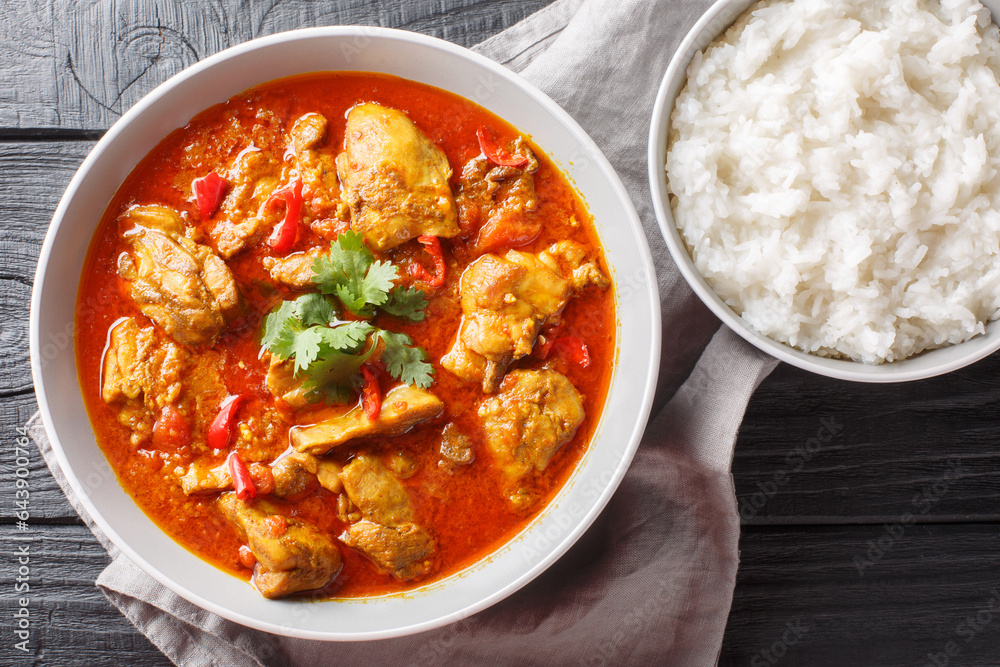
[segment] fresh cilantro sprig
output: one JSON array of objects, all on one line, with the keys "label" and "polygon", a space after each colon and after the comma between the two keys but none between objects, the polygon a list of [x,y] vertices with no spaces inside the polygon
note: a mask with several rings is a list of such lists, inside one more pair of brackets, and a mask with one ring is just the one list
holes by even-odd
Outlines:
[{"label": "fresh cilantro sprig", "polygon": [[428,300],[422,291],[395,285],[399,270],[393,264],[375,259],[358,234],[347,232],[332,243],[330,253],[313,261],[314,281],[322,293],[303,294],[294,300],[281,302],[264,320],[261,345],[279,360],[292,360],[294,377],[301,379],[311,399],[340,403],[350,402],[361,385],[360,367],[378,351],[389,374],[401,382],[423,388],[429,387],[433,381],[433,368],[427,361],[423,350],[414,346],[409,336],[379,328],[367,321],[343,321],[338,310],[326,295],[335,296],[346,309],[358,316],[368,319],[374,316],[377,310],[413,321],[422,321]]},{"label": "fresh cilantro sprig", "polygon": [[389,262],[375,259],[373,253],[364,243],[361,235],[352,231],[347,231],[332,242],[329,253],[314,260],[312,267],[314,272],[313,281],[323,294],[336,295],[346,308],[357,316],[368,318],[373,316],[376,308],[393,315],[414,321],[423,321],[427,298],[422,291],[407,287],[399,287],[394,283],[399,277],[398,267]]}]

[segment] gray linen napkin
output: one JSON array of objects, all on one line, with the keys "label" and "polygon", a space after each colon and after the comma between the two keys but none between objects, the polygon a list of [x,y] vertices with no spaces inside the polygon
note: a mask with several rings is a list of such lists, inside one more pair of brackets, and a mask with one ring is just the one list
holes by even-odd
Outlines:
[{"label": "gray linen napkin", "polygon": [[635,459],[615,496],[593,526],[566,555],[525,588],[487,610],[446,627],[408,637],[373,642],[335,644],[278,637],[242,627],[196,607],[167,590],[126,559],[93,524],[72,493],[52,453],[40,419],[33,418],[30,430],[58,483],[113,559],[96,583],[125,616],[176,664],[188,666],[359,664],[515,664],[710,665],[716,663],[732,598],[738,559],[739,522],[730,468],[734,441],[749,397],[776,363],[718,324],[686,285],[669,256],[655,223],[646,176],[645,143],[655,90],[676,45],[711,2],[707,0],[560,0],[477,47],[480,52],[510,67],[549,94],[588,131],[616,168],[639,212],[654,256],[661,299],[664,344],[654,413]]}]

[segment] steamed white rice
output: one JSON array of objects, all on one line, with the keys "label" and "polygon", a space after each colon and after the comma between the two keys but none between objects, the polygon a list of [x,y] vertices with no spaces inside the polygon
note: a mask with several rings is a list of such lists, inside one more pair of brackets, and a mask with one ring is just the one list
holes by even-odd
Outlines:
[{"label": "steamed white rice", "polygon": [[805,351],[873,363],[895,360],[975,336],[1000,314],[1000,45],[988,11],[973,0],[763,0],[693,62],[672,116],[666,169],[676,223],[698,269],[721,298],[759,332]]}]

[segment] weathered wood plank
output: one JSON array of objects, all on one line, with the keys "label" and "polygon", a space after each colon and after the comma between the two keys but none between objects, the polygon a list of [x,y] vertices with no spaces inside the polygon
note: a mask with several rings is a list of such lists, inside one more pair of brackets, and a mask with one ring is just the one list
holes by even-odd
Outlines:
[{"label": "weathered wood plank", "polygon": [[[79,165],[93,146],[93,142],[62,141],[26,142],[0,142],[0,216],[3,232],[0,236],[0,257],[4,258],[0,271],[0,398],[31,390],[28,344],[28,318],[31,288],[41,246],[53,213],[63,192]],[[58,341],[43,341],[54,344],[64,344]]]},{"label": "weathered wood plank", "polygon": [[[4,613],[0,619],[0,633],[5,638],[0,647],[0,663],[7,665],[165,665],[172,664],[109,603],[94,585],[94,580],[109,561],[108,556],[84,526],[45,526],[19,532],[10,527],[0,528],[0,557],[3,563]],[[14,617],[22,597],[26,599],[29,625],[26,652],[14,646],[22,640],[14,635],[17,621]],[[15,590],[19,559],[27,559],[28,574],[20,577],[30,588],[26,591]],[[22,542],[23,537],[35,538]]]},{"label": "weathered wood plank", "polygon": [[[963,520],[969,518],[1000,518],[1000,449],[996,446],[1000,427],[1000,355],[994,355],[964,370],[924,381],[891,385],[857,384],[823,378],[782,364],[761,386],[750,402],[738,439],[733,468],[743,523],[776,523],[883,522],[911,512],[920,520]],[[824,424],[833,424],[834,434]]]},{"label": "weathered wood plank", "polygon": [[354,0],[321,3],[298,0],[275,2],[228,0],[177,3],[172,0],[50,0],[40,7],[30,0],[13,0],[0,5],[0,71],[5,72],[5,84],[0,91],[0,128],[45,128],[106,129],[124,112],[154,87],[187,66],[221,50],[253,38],[298,28],[345,24],[403,28],[471,46],[549,4],[552,0],[445,0],[435,3],[400,0],[369,2]]},{"label": "weathered wood plank", "polygon": [[[932,525],[895,527],[865,526],[813,528],[745,527],[740,544],[742,561],[720,662],[722,666],[809,665],[877,665],[885,667],[934,665],[931,656],[937,656],[939,665],[995,665],[1000,646],[1000,534],[996,525]],[[858,569],[855,558],[875,561]],[[957,655],[945,656],[950,641]]]}]

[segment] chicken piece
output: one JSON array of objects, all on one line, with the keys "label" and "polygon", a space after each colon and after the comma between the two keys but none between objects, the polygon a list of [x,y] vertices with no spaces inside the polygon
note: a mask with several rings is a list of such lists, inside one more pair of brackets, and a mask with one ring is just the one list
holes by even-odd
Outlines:
[{"label": "chicken piece", "polygon": [[379,459],[369,454],[361,453],[343,468],[340,475],[344,490],[350,500],[362,513],[364,517],[382,525],[393,526],[412,522],[413,517],[408,494],[405,488],[391,472],[383,465]]},{"label": "chicken piece", "polygon": [[265,352],[269,366],[265,381],[268,391],[281,403],[292,409],[302,408],[309,404],[308,393],[301,380],[294,377],[294,361],[290,359],[282,360]]},{"label": "chicken piece", "polygon": [[323,115],[316,113],[307,113],[295,121],[290,132],[290,141],[298,172],[303,184],[303,195],[309,209],[308,217],[319,219],[330,217],[347,217],[350,213],[340,199],[340,189],[337,178],[335,158],[331,152],[322,148],[327,143],[328,121]]},{"label": "chicken piece", "polygon": [[449,238],[459,235],[457,211],[449,183],[452,171],[446,155],[427,138],[402,111],[368,103],[353,107],[348,114],[344,141],[345,149],[337,158],[336,163],[343,190],[343,198],[351,209],[353,229],[362,234],[369,246],[376,250],[385,251],[420,235],[428,235]]},{"label": "chicken piece", "polygon": [[585,416],[582,396],[565,376],[553,370],[514,370],[506,376],[498,393],[482,402],[477,412],[482,421],[486,447],[503,473],[510,494],[509,499],[516,507],[530,501],[521,488],[521,482],[531,473],[544,471],[555,452],[563,445],[572,439]]},{"label": "chicken piece", "polygon": [[[260,493],[264,493],[259,481],[269,472],[274,485],[266,492],[275,496],[284,498],[296,496],[307,490],[315,479],[320,485],[333,493],[341,493],[342,487],[339,475],[341,468],[336,462],[321,460],[306,454],[293,453],[278,458],[270,469],[261,463],[250,463],[249,470]],[[182,489],[186,495],[197,495],[215,493],[232,489],[233,485],[228,462],[224,462],[214,467],[196,460],[190,467],[185,474],[180,478]]]},{"label": "chicken piece", "polygon": [[440,449],[441,463],[449,466],[467,465],[473,462],[474,458],[473,443],[472,439],[460,431],[453,423],[448,423],[442,431]]},{"label": "chicken piece", "polygon": [[312,267],[315,260],[326,253],[328,249],[323,247],[316,247],[308,250],[283,257],[265,257],[262,261],[263,266],[269,271],[272,278],[278,282],[297,289],[315,288],[312,278],[315,274]]},{"label": "chicken piece", "polygon": [[314,480],[318,481],[319,485],[333,493],[338,493],[343,489],[340,477],[341,467],[335,462],[322,460],[312,455],[299,452],[291,452],[278,458],[274,463],[272,469],[274,481],[274,487],[273,494],[280,497],[292,497],[300,494],[308,490]]},{"label": "chicken piece", "polygon": [[342,563],[340,552],[333,539],[322,533],[316,526],[299,519],[275,518],[275,512],[262,501],[251,505],[238,500],[234,493],[226,493],[217,501],[226,517],[246,540],[257,561],[253,575],[253,584],[265,598],[274,599],[295,593],[324,587],[339,573]]},{"label": "chicken piece", "polygon": [[346,495],[364,518],[350,525],[340,537],[345,544],[362,552],[382,568],[405,580],[424,574],[429,571],[432,563],[428,559],[436,550],[435,542],[425,530],[413,522],[413,514],[406,489],[399,481],[376,457],[362,453],[344,467],[340,475]]},{"label": "chicken piece", "polygon": [[533,215],[538,208],[533,174],[538,169],[539,163],[523,139],[519,137],[512,148],[512,153],[528,157],[528,163],[523,167],[495,165],[482,155],[475,157],[466,164],[462,171],[456,203],[464,236],[478,230],[474,247],[477,253],[487,252],[501,245],[516,246],[527,244],[537,237],[541,229],[541,223]]},{"label": "chicken piece", "polygon": [[390,436],[399,435],[418,423],[439,416],[444,408],[443,403],[429,391],[408,385],[399,385],[388,392],[384,399],[378,418],[373,421],[369,419],[362,406],[358,405],[345,412],[339,412],[312,425],[293,427],[290,434],[292,445],[297,451],[318,455],[326,454],[334,447],[356,438],[375,436]]},{"label": "chicken piece", "polygon": [[275,159],[252,145],[240,153],[227,173],[230,186],[217,214],[218,221],[209,233],[220,255],[227,259],[249,246],[259,242],[265,233],[283,218],[283,206],[267,207],[267,201],[273,193],[289,180],[291,166]]},{"label": "chicken piece", "polygon": [[436,543],[426,530],[415,524],[410,523],[389,527],[365,519],[350,525],[339,537],[342,543],[365,554],[378,566],[401,580],[407,580],[429,573],[433,564],[430,558],[436,551]]},{"label": "chicken piece", "polygon": [[105,403],[122,405],[118,416],[119,422],[131,430],[131,445],[138,447],[151,437],[156,415],[165,406],[175,404],[181,395],[183,371],[189,355],[186,350],[172,341],[161,339],[152,327],[140,328],[134,318],[123,318],[111,329],[103,363],[102,397]]},{"label": "chicken piece", "polygon": [[585,250],[573,241],[562,241],[537,255],[511,250],[502,258],[491,254],[483,255],[467,268],[460,279],[460,296],[463,315],[456,340],[441,361],[445,368],[462,379],[481,383],[485,393],[495,392],[509,364],[531,352],[538,334],[543,327],[556,321],[572,295],[592,283],[605,286],[609,285],[598,267],[587,259]]},{"label": "chicken piece", "polygon": [[158,407],[173,403],[177,400],[181,390],[181,374],[187,354],[185,350],[171,341],[158,339],[152,327],[140,328],[135,318],[124,318],[115,324],[111,330],[104,360],[102,398],[107,403],[120,403],[130,399],[147,398]]},{"label": "chicken piece", "polygon": [[576,242],[563,240],[556,243],[538,254],[539,260],[561,275],[569,281],[574,292],[579,292],[591,285],[604,289],[610,286],[610,282],[596,263],[587,257],[586,249]]},{"label": "chicken piece", "polygon": [[187,345],[214,344],[220,333],[240,313],[243,303],[235,279],[223,260],[209,248],[183,236],[184,222],[174,210],[160,206],[142,206],[129,209],[119,221],[126,230],[124,235],[131,251],[119,256],[119,273],[129,283],[130,293],[141,311],[179,342]]},{"label": "chicken piece", "polygon": [[233,485],[228,463],[225,462],[219,465],[212,467],[202,462],[196,461],[189,467],[187,471],[180,479],[183,492],[187,495],[197,495],[214,493],[231,489]]},{"label": "chicken piece", "polygon": [[441,360],[443,366],[462,379],[482,383],[484,392],[491,393],[496,390],[509,363],[530,353],[538,333],[548,320],[558,315],[571,297],[571,285],[533,255],[511,250],[504,259],[493,255],[485,255],[476,260],[463,274],[460,281],[461,306],[463,314],[457,338],[451,349]]}]

